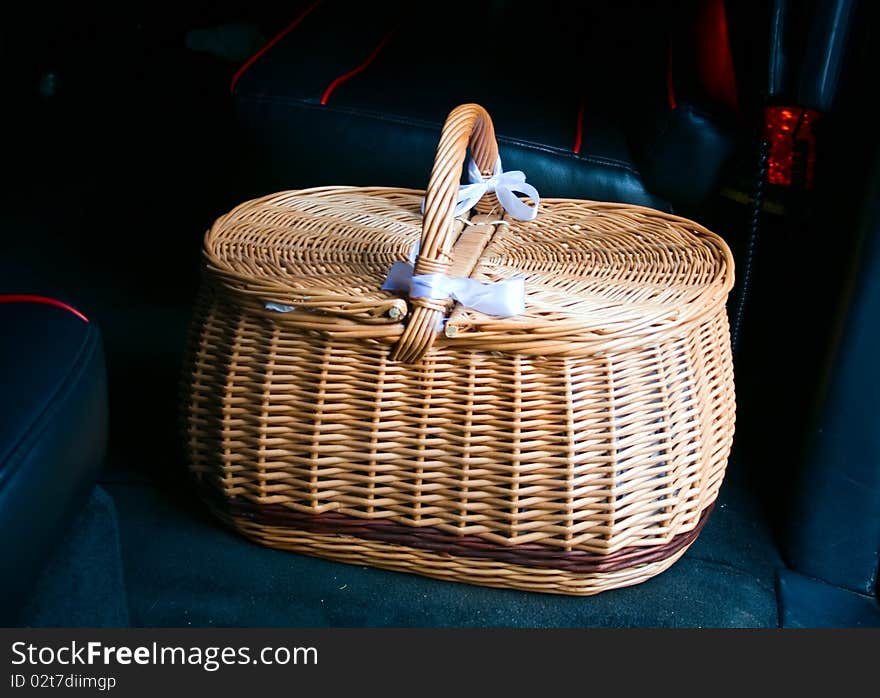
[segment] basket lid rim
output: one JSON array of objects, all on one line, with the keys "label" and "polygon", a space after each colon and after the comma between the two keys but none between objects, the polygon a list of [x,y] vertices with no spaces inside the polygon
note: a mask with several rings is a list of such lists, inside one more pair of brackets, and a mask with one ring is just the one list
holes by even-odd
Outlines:
[{"label": "basket lid rim", "polygon": [[[479,336],[489,340],[505,334],[529,333],[549,341],[590,333],[599,341],[639,333],[670,330],[684,323],[698,322],[724,304],[733,283],[734,265],[731,251],[722,238],[694,221],[647,207],[621,203],[542,198],[542,210],[535,221],[523,223],[506,216],[471,276],[488,283],[519,275],[526,276],[526,314],[510,318],[489,317],[456,305],[447,320],[447,336]],[[329,186],[279,192],[242,203],[217,219],[205,236],[203,252],[208,272],[228,290],[252,306],[276,303],[296,309],[283,319],[294,323],[315,314],[374,327],[385,337],[393,325],[400,328],[408,313],[408,300],[401,294],[380,289],[390,264],[406,259],[420,232],[422,190],[391,187]]]}]

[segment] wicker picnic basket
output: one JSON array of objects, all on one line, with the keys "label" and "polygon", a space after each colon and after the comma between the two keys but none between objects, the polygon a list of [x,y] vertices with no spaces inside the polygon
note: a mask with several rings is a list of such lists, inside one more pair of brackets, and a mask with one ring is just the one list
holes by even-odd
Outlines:
[{"label": "wicker picnic basket", "polygon": [[[183,404],[191,466],[203,495],[220,518],[246,536],[266,545],[341,561],[484,585],[583,595],[642,582],[669,567],[685,552],[703,526],[722,482],[734,430],[734,386],[725,302],[734,279],[731,252],[719,237],[689,220],[638,206],[560,199],[542,200],[534,221],[515,220],[489,192],[467,216],[454,216],[467,147],[483,176],[490,177],[498,155],[492,123],[482,107],[465,104],[448,115],[427,189],[328,187],[280,193],[244,203],[217,220],[204,239],[205,274],[191,334]],[[492,316],[448,299],[422,298],[380,289],[391,265],[407,258],[420,240],[413,274],[469,277],[490,286],[520,276],[525,279],[525,311],[514,317]]]}]

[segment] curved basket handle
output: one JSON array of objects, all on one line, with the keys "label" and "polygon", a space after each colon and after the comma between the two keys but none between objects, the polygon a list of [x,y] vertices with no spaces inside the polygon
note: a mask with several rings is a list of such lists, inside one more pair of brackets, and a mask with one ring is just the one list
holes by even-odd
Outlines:
[{"label": "curved basket handle", "polygon": [[[414,268],[414,274],[448,273],[451,262],[451,250],[454,243],[454,215],[465,157],[469,146],[474,160],[485,177],[492,174],[498,155],[497,143],[491,118],[484,108],[476,104],[465,104],[454,109],[447,118],[443,127],[427,190],[420,249]],[[392,360],[410,363],[419,361],[432,346],[437,334],[436,325],[446,312],[446,302],[422,298],[412,298],[413,308],[411,317],[391,355]]]}]

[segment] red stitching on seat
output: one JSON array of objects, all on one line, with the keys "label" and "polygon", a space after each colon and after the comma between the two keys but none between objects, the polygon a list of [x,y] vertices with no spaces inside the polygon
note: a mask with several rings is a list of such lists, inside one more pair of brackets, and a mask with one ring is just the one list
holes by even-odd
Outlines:
[{"label": "red stitching on seat", "polygon": [[673,68],[673,51],[671,37],[668,42],[667,55],[666,85],[667,99],[669,108],[673,111],[677,109],[677,102],[674,89]]},{"label": "red stitching on seat", "polygon": [[574,154],[579,154],[582,146],[583,130],[583,120],[585,104],[584,99],[581,99],[577,114],[576,132],[573,150]]},{"label": "red stitching on seat", "polygon": [[320,104],[325,106],[329,98],[334,91],[342,84],[365,70],[377,57],[381,51],[395,33],[397,29],[393,29],[384,36],[379,43],[365,61],[355,68],[341,75],[333,80],[328,86],[321,97]]},{"label": "red stitching on seat", "polygon": [[237,83],[245,72],[251,67],[266,53],[305,19],[317,6],[321,4],[322,0],[317,0],[309,6],[290,24],[274,37],[264,46],[246,61],[235,73],[230,83],[230,94],[233,94]]},{"label": "red stitching on seat", "polygon": [[68,304],[62,301],[53,298],[42,296],[22,294],[7,294],[5,295],[0,295],[0,304],[5,303],[35,303],[49,305],[63,309],[73,314],[82,320],[88,323],[89,319],[81,312]]}]

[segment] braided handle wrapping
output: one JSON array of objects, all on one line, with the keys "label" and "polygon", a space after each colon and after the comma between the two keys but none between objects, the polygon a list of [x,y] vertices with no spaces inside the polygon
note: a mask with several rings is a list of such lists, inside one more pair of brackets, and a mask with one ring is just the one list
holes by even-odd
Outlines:
[{"label": "braided handle wrapping", "polygon": [[[483,176],[491,176],[498,154],[498,150],[492,121],[485,109],[477,104],[465,104],[454,109],[447,118],[443,128],[427,190],[420,248],[413,274],[448,274],[452,260],[451,251],[455,240],[454,227],[454,211],[457,204],[461,175],[468,147]],[[391,355],[392,360],[410,363],[418,362],[430,349],[437,335],[437,325],[446,312],[446,301],[424,298],[411,298],[413,310],[409,321]]]}]

